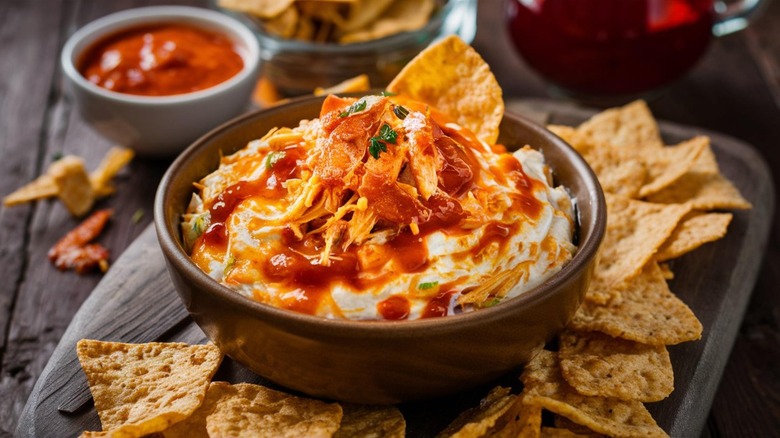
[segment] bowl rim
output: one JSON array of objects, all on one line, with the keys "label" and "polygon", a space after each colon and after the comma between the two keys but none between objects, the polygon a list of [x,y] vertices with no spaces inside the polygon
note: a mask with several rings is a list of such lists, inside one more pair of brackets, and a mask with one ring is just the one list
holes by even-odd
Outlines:
[{"label": "bowl rim", "polygon": [[[603,191],[592,169],[574,149],[560,138],[542,126],[522,116],[505,112],[504,117],[515,123],[519,123],[548,138],[553,145],[561,150],[583,182],[594,214],[589,222],[593,224],[592,231],[585,239],[580,241],[576,253],[561,269],[543,282],[518,296],[492,307],[436,318],[395,321],[375,321],[336,319],[294,312],[250,299],[221,284],[210,277],[192,262],[175,234],[179,232],[179,223],[168,223],[165,212],[170,201],[170,183],[178,173],[196,158],[203,146],[216,137],[249,120],[294,109],[322,101],[326,96],[303,96],[271,108],[254,111],[235,118],[212,130],[197,140],[178,156],[165,173],[157,189],[154,205],[154,221],[159,243],[169,264],[203,291],[222,301],[238,307],[272,324],[294,324],[295,330],[302,332],[320,332],[325,328],[332,334],[348,338],[401,338],[418,337],[420,333],[438,333],[442,331],[461,330],[498,320],[546,298],[548,294],[576,278],[596,255],[606,232],[606,203]],[[577,220],[581,221],[581,209],[576,209]]]},{"label": "bowl rim", "polygon": [[[260,63],[260,45],[254,33],[244,24],[229,15],[213,10],[188,6],[149,6],[124,10],[107,15],[92,21],[80,28],[69,37],[63,47],[60,56],[60,63],[65,76],[77,86],[88,92],[110,100],[126,103],[151,106],[168,105],[176,105],[208,98],[235,87],[247,80],[253,80]],[[207,23],[219,29],[231,39],[241,44],[241,50],[236,50],[243,61],[243,67],[238,73],[224,81],[208,88],[181,94],[158,96],[150,96],[136,95],[108,90],[89,81],[80,73],[76,65],[77,58],[93,44],[108,36],[140,26],[174,21],[178,19],[188,19],[196,23]],[[83,47],[76,53],[76,48],[86,39],[91,39],[90,43]]]}]

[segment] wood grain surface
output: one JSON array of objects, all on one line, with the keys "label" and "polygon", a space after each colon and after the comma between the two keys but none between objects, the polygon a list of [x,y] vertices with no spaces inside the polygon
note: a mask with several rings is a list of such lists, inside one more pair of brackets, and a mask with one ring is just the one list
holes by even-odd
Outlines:
[{"label": "wood grain surface", "polygon": [[[695,312],[705,327],[702,340],[669,347],[675,374],[675,390],[668,399],[647,405],[659,424],[673,436],[695,436],[700,434],[708,415],[718,381],[725,365],[758,272],[758,263],[765,247],[774,195],[768,170],[762,158],[750,147],[738,141],[722,135],[665,123],[662,132],[667,143],[675,144],[699,134],[710,135],[714,151],[724,174],[733,181],[755,207],[751,210],[736,212],[726,237],[671,262],[676,277],[669,285]],[[100,424],[95,411],[89,405],[90,399],[85,377],[77,361],[75,347],[77,341],[84,338],[126,342],[187,339],[191,342],[206,342],[205,337],[192,320],[188,318],[169,279],[152,227],[148,228],[122,256],[93,292],[75,316],[35,386],[22,415],[17,433],[21,437],[51,436],[76,436],[84,430],[99,430]],[[466,407],[475,405],[498,382],[442,399],[399,406],[407,419],[407,437],[431,437],[441,430]],[[533,100],[509,103],[509,109],[531,114],[542,123],[577,125],[594,113],[552,101]],[[228,358],[217,379],[236,383],[244,381],[269,384]],[[517,386],[518,372],[504,376],[500,383]],[[725,259],[720,254],[735,254]]]},{"label": "wood grain surface", "polygon": [[[0,189],[2,196],[40,174],[58,153],[79,153],[93,168],[111,144],[90,130],[79,117],[62,88],[62,77],[58,67],[58,55],[66,37],[89,21],[118,10],[155,4],[190,4],[206,7],[207,0],[59,0],[0,0]],[[54,270],[44,256],[50,246],[76,223],[58,203],[48,201],[26,206],[0,209],[0,425],[0,436],[13,434],[28,396],[69,323],[99,280],[99,275],[79,276]],[[774,1],[748,30],[715,41],[699,65],[649,104],[659,118],[728,134],[754,146],[770,165],[777,186],[780,164],[780,2]],[[780,294],[780,221],[775,220],[758,280],[712,406],[703,436],[775,436],[780,428]],[[118,193],[98,206],[115,208],[115,218],[101,239],[115,259],[149,223],[154,190],[168,162],[137,159],[117,178]],[[475,46],[491,66],[508,97],[546,97],[545,85],[511,49],[502,22],[502,0],[480,0]],[[130,218],[141,208],[146,214],[137,224]]]}]

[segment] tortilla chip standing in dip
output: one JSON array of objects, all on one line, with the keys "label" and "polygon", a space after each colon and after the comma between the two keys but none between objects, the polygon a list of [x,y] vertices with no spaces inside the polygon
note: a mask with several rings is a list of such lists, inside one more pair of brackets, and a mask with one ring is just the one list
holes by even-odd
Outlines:
[{"label": "tortilla chip standing in dip", "polygon": [[[233,154],[222,158],[218,169],[200,181],[182,224],[183,235],[194,262],[214,279],[244,295],[278,307],[331,318],[371,320],[401,320],[443,316],[490,306],[531,289],[559,270],[577,250],[572,241],[574,226],[572,202],[563,187],[553,187],[550,171],[540,153],[527,146],[511,154],[495,142],[503,108],[500,88],[479,54],[454,36],[422,52],[388,87],[394,92],[356,98],[326,97],[318,119],[301,121],[297,127],[275,129]],[[438,78],[429,74],[432,62],[450,70]],[[473,116],[481,111],[486,116],[480,121]],[[418,85],[415,77],[430,83]]]}]

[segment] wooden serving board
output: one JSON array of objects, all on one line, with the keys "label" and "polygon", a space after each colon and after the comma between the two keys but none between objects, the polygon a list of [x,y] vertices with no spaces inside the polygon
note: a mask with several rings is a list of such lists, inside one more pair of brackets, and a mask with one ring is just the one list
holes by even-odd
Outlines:
[{"label": "wooden serving board", "polygon": [[[694,311],[704,326],[703,340],[670,347],[676,389],[667,400],[647,405],[660,426],[674,437],[692,437],[700,435],[755,282],[767,240],[773,207],[774,195],[769,171],[762,158],[749,146],[731,137],[663,122],[660,127],[667,143],[672,144],[696,135],[709,135],[722,171],[754,206],[753,210],[736,212],[726,237],[671,262],[676,275],[670,286]],[[205,335],[188,316],[169,279],[153,227],[149,227],[122,255],[84,303],[60,341],[35,386],[20,419],[17,435],[22,437],[77,436],[84,430],[100,430],[100,423],[92,405],[85,377],[76,358],[75,343],[82,338],[129,342],[172,341],[199,343],[206,341]],[[456,396],[399,406],[406,417],[408,437],[432,437],[465,409],[476,404],[491,385],[470,390]],[[521,112],[540,122],[575,125],[591,116],[594,112],[551,101],[523,101],[508,104],[510,110]],[[227,357],[214,380],[267,383]],[[516,385],[519,370],[495,384]]]}]

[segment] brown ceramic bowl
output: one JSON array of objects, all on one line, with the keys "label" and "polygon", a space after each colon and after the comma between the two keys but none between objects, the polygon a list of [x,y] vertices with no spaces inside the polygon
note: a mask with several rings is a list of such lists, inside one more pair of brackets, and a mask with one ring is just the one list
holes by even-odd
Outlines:
[{"label": "brown ceramic bowl", "polygon": [[260,375],[288,388],[319,397],[361,403],[395,403],[449,394],[491,381],[522,364],[567,324],[580,304],[591,275],[597,251],[605,231],[606,209],[602,191],[591,169],[571,147],[547,130],[522,118],[507,114],[502,121],[500,143],[517,147],[527,144],[542,150],[555,175],[556,183],[568,187],[578,206],[578,251],[569,263],[540,286],[494,307],[440,318],[394,322],[377,322],[334,320],[298,313],[255,302],[214,281],[193,263],[183,248],[179,225],[193,190],[192,184],[217,168],[221,151],[227,154],[245,146],[248,141],[262,136],[273,127],[296,126],[300,120],[318,117],[322,98],[303,98],[278,107],[245,115],[217,128],[198,140],[179,156],[162,179],[155,202],[155,225],[174,285],[192,317],[208,336],[229,356]]}]

